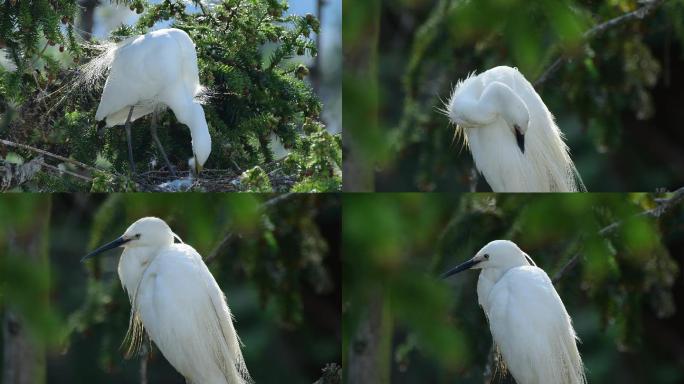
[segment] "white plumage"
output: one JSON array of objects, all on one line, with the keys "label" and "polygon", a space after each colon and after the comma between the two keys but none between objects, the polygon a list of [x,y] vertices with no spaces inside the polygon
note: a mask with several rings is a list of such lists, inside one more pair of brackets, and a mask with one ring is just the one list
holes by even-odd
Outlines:
[{"label": "white plumage", "polygon": [[13,61],[10,54],[6,49],[2,48],[1,50],[0,48],[0,67],[3,67],[5,70],[9,72],[13,72],[17,70],[17,66],[16,65]]},{"label": "white plumage", "polygon": [[499,66],[477,75],[471,75],[456,86],[446,107],[446,111],[451,121],[457,125],[457,132],[462,134],[472,154],[476,166],[495,192],[568,192],[584,190],[584,186],[569,155],[569,150],[563,139],[563,135],[546,106],[527,79],[515,68]]},{"label": "white plumage", "polygon": [[586,383],[583,364],[576,343],[576,335],[569,315],[547,274],[535,265],[531,258],[514,243],[506,240],[495,240],[486,245],[470,260],[448,271],[443,277],[447,277],[467,269],[481,269],[477,287],[478,300],[483,309],[488,320],[493,339],[499,350],[508,369],[517,382],[521,384],[543,384],[547,383],[568,384],[581,384]]},{"label": "white plumage", "polygon": [[125,248],[119,261],[118,272],[121,282],[131,301],[131,320],[127,337],[131,343],[128,353],[135,352],[141,343],[145,331],[172,366],[192,384],[239,384],[251,381],[241,353],[240,342],[232,322],[232,315],[221,289],[195,249],[184,243],[174,244],[175,235],[163,220],[149,216],[133,223],[120,238],[96,250],[84,258],[88,258],[115,247],[121,246]]},{"label": "white plumage", "polygon": [[83,67],[83,81],[90,84],[109,70],[96,115],[98,121],[105,119],[108,127],[125,124],[130,113],[130,121],[134,121],[159,109],[169,107],[174,113],[178,121],[188,126],[190,130],[194,157],[188,161],[192,169],[200,169],[206,161],[211,151],[211,139],[202,106],[196,99],[203,91],[199,81],[197,58],[194,45],[187,33],[178,29],[170,28],[150,32],[144,35],[134,36],[116,44],[105,44],[102,54]]}]

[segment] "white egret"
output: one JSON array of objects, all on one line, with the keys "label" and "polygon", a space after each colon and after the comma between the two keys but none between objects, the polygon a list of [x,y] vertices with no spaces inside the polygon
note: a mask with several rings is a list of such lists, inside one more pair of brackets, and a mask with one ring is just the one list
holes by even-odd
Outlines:
[{"label": "white egret", "polygon": [[13,72],[17,70],[17,66],[16,65],[13,61],[9,52],[4,48],[0,48],[0,67],[4,68],[4,70],[9,72]]},{"label": "white egret", "polygon": [[443,274],[443,279],[467,269],[481,269],[477,287],[478,300],[487,317],[494,342],[498,348],[508,369],[517,382],[521,384],[543,384],[547,383],[564,384],[586,383],[583,364],[576,345],[576,335],[572,325],[571,319],[547,274],[535,265],[534,261],[513,242],[505,240],[495,240],[483,247],[474,257]]},{"label": "white egret", "polygon": [[[96,115],[98,121],[105,119],[107,127],[124,124],[128,142],[129,159],[132,171],[135,172],[130,135],[130,124],[139,118],[167,107],[173,111],[178,121],[189,127],[192,140],[193,157],[189,159],[189,166],[198,174],[211,152],[211,139],[202,105],[196,100],[204,88],[200,85],[197,59],[194,44],[189,36],[182,30],[171,28],[153,31],[143,35],[134,36],[116,44],[104,44],[104,52],[83,67],[83,79],[85,83],[92,84],[109,70]],[[173,168],[170,164],[156,133],[156,120],[151,125],[152,136],[171,172]]]},{"label": "white egret", "polygon": [[569,192],[586,190],[570,157],[568,148],[552,115],[529,81],[515,68],[499,66],[477,75],[472,75],[457,84],[446,106],[446,112],[451,122],[457,125],[457,134],[462,134],[476,165],[494,192]]},{"label": "white egret", "polygon": [[178,238],[163,220],[153,217],[145,217],[132,224],[122,236],[85,256],[82,261],[116,247],[125,248],[118,263],[118,273],[123,287],[128,294],[132,306],[128,334],[133,352],[140,345],[145,331],[172,366],[190,382],[196,384],[247,383],[251,380],[242,356],[239,339],[232,322],[232,315],[221,289],[196,250],[185,243],[174,243],[174,238]]}]

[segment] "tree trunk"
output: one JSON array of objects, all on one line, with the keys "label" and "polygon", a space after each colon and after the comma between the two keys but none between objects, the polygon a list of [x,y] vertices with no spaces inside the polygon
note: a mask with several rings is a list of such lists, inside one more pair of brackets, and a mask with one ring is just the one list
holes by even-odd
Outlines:
[{"label": "tree trunk", "polygon": [[[322,28],[317,35],[316,40],[317,49],[318,53],[314,58],[314,62],[310,77],[311,79],[312,85],[316,93],[320,95],[323,72],[321,64],[321,58],[322,44],[321,43],[323,30],[322,32]],[[317,0],[316,16],[322,27],[323,21],[323,7],[327,4],[327,0]]]},{"label": "tree trunk", "polygon": [[94,23],[94,12],[95,8],[99,5],[99,0],[80,0],[81,11],[80,20],[80,24],[79,28],[81,29],[83,35],[82,37],[86,40],[91,40]]},{"label": "tree trunk", "polygon": [[346,380],[347,383],[362,384],[384,384],[390,382],[393,322],[389,305],[383,298],[381,293],[377,292],[369,303],[368,310],[365,317],[361,320],[351,343],[348,360],[349,362]]},{"label": "tree trunk", "polygon": [[376,148],[372,147],[373,143],[378,144],[372,137],[379,137],[378,114],[378,86],[377,71],[378,41],[380,26],[380,0],[371,0],[367,1],[343,1],[343,19],[352,18],[354,22],[345,22],[345,26],[351,26],[343,31],[343,53],[344,61],[343,82],[343,94],[345,98],[343,105],[343,191],[369,192],[374,190],[374,176]]},{"label": "tree trunk", "polygon": [[[5,307],[3,321],[3,363],[2,384],[39,384],[46,382],[46,360],[44,347],[37,343],[28,332],[22,315],[10,307]],[[47,252],[50,211],[50,195],[36,195],[30,196],[22,194],[16,198],[33,199],[33,205],[21,204],[22,209],[32,209],[32,219],[27,225],[15,227],[14,231],[7,234],[8,244],[7,254],[16,257],[20,257],[28,263],[34,264],[36,269],[48,270],[49,266]],[[43,297],[37,297],[34,305],[48,305],[48,290]]]}]

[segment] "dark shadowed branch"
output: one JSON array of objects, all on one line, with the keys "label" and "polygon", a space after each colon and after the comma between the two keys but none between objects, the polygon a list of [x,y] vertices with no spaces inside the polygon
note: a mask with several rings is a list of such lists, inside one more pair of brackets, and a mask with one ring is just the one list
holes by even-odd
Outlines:
[{"label": "dark shadowed branch", "polygon": [[0,143],[6,146],[27,150],[46,156],[65,162],[70,163],[77,166],[88,170],[97,172],[98,171],[102,172],[103,171],[93,167],[85,164],[76,160],[71,159],[37,148],[27,145],[13,142],[8,140],[0,139]]},{"label": "dark shadowed branch", "polygon": [[[583,39],[586,41],[607,31],[618,26],[634,20],[639,20],[643,19],[668,0],[652,0],[647,2],[641,7],[636,10],[627,13],[599,24],[588,30],[583,35]],[[562,55],[554,61],[542,74],[534,83],[534,87],[539,87],[551,78],[571,56]]]},{"label": "dark shadowed branch", "polygon": [[328,363],[322,370],[322,376],[313,384],[337,384],[341,383],[341,368],[338,364],[334,363]]},{"label": "dark shadowed branch", "polygon": [[[207,264],[212,262],[218,255],[233,239],[241,237],[237,235],[234,232],[230,231],[225,234],[220,242],[214,248],[210,253],[204,260]],[[284,201],[288,200],[296,194],[293,193],[285,193],[267,200],[259,206],[259,210],[262,212]]]},{"label": "dark shadowed branch", "polygon": [[[647,217],[658,218],[675,206],[684,201],[684,186],[671,193],[668,197],[655,199],[656,205],[654,208],[646,210],[634,216],[630,219],[641,217]],[[576,253],[558,272],[553,279],[554,284],[558,282],[565,274],[567,272],[576,266],[581,256],[581,253]],[[621,226],[625,221],[617,221],[602,228],[598,233],[601,236],[606,236]]]},{"label": "dark shadowed branch", "polygon": [[146,384],[148,383],[147,378],[147,372],[148,354],[144,354],[141,358],[140,365],[140,384]]}]

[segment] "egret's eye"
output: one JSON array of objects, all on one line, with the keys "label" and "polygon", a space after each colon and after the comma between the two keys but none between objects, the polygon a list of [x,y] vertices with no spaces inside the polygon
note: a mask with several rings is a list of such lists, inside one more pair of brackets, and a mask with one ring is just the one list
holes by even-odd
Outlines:
[{"label": "egret's eye", "polygon": [[142,234],[137,234],[133,236],[136,238],[134,239],[140,239],[141,235]]},{"label": "egret's eye", "polygon": [[489,254],[484,254],[484,259],[488,260],[489,258]]}]

